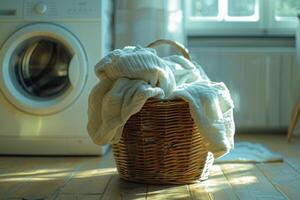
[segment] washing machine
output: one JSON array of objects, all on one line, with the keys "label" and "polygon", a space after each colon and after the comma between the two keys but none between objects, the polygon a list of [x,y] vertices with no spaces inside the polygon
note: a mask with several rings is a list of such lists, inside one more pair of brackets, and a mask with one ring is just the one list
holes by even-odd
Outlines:
[{"label": "washing machine", "polygon": [[0,132],[0,154],[59,155],[100,155],[105,153],[107,146],[100,146],[93,144],[87,132],[87,117],[88,97],[91,90],[98,81],[94,73],[94,66],[110,49],[109,15],[110,1],[98,0],[0,0],[0,7]]}]

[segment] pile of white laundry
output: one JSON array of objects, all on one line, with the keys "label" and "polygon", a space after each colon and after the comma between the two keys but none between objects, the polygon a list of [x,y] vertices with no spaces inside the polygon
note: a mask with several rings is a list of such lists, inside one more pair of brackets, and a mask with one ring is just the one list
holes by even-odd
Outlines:
[{"label": "pile of white laundry", "polygon": [[150,48],[134,47],[126,47],[123,49],[118,49],[111,52],[96,65],[95,71],[100,81],[93,89],[89,97],[88,122],[88,132],[94,143],[98,144],[117,143],[121,137],[123,128],[127,120],[134,114],[138,112],[149,98],[154,97],[164,99],[175,99],[179,98],[183,99],[189,103],[191,115],[196,123],[201,133],[208,144],[208,150],[213,152],[215,159],[227,153],[234,145],[234,137],[235,127],[233,117],[233,103],[229,92],[224,83],[218,83],[210,81],[200,66],[180,56],[175,55],[163,58],[156,55],[156,51]]}]

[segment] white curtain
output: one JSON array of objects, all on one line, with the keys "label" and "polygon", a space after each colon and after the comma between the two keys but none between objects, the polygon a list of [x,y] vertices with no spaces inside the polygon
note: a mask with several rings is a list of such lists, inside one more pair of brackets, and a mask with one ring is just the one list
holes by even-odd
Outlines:
[{"label": "white curtain", "polygon": [[[294,95],[292,96],[293,100],[295,100],[294,104],[292,107],[292,112],[291,114],[296,111],[296,106],[298,102],[299,101],[300,101],[300,61],[300,12],[298,15],[298,25],[296,29],[296,68],[294,72],[291,77],[293,81],[292,84],[292,90]],[[294,135],[300,135],[300,121],[298,121],[294,131]]]},{"label": "white curtain", "polygon": [[[170,39],[185,44],[184,24],[183,15],[183,0],[116,0],[115,13],[115,48],[121,48],[125,46],[133,46],[140,45],[144,47],[155,40],[160,39]],[[161,52],[168,54],[170,49],[166,48]]]},{"label": "white curtain", "polygon": [[292,74],[294,75],[293,80],[295,80],[294,83],[294,90],[297,94],[297,98],[300,99],[300,93],[299,95],[300,85],[300,14],[299,12],[298,21],[298,25],[296,29],[296,60],[297,68],[296,73]]}]

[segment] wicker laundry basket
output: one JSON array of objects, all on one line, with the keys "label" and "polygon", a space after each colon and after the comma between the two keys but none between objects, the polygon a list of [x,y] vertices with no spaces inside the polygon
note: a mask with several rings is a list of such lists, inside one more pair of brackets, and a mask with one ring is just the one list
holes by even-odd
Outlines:
[{"label": "wicker laundry basket", "polygon": [[[213,164],[213,155],[207,150],[206,145],[196,125],[191,117],[188,103],[182,100],[162,100],[153,98],[148,100],[140,111],[128,120],[124,128],[122,136],[118,144],[112,145],[118,172],[121,178],[126,180],[143,183],[160,184],[181,184],[192,183],[198,180],[202,180],[207,179],[210,166]],[[168,40],[159,40],[149,45],[151,47],[157,45],[166,43],[174,46],[178,48],[186,58],[190,58],[188,52],[181,44]]]}]

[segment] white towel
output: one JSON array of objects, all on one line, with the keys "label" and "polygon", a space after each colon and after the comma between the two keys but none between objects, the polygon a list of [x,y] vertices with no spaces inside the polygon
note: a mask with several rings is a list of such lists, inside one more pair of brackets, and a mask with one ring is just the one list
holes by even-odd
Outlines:
[{"label": "white towel", "polygon": [[228,90],[224,84],[211,82],[200,67],[181,56],[172,56],[165,58],[158,57],[154,49],[150,49],[138,47],[127,47],[121,50],[117,50],[113,51],[98,63],[95,69],[97,75],[101,81],[95,87],[92,91],[89,98],[89,110],[88,133],[96,144],[117,143],[121,136],[123,128],[126,122],[131,116],[139,111],[147,100],[152,97],[157,97],[163,99],[168,99],[181,98],[189,102],[191,115],[195,121],[201,133],[208,144],[208,149],[213,153],[216,158],[226,154],[233,146],[234,125],[233,116],[233,104]]},{"label": "white towel", "polygon": [[283,158],[282,155],[272,151],[263,145],[262,144],[246,142],[239,142],[235,144],[235,148],[226,155],[220,158],[215,160],[215,163],[253,163],[272,162],[283,162]]}]

